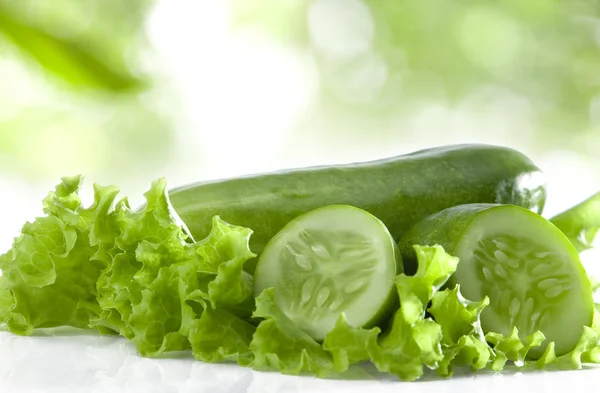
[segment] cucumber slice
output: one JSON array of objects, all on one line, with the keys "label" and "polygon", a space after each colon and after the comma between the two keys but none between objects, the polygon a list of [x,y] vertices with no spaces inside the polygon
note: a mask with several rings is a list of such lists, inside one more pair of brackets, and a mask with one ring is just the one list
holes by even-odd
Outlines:
[{"label": "cucumber slice", "polygon": [[473,204],[447,209],[420,222],[404,236],[400,243],[403,255],[409,244],[437,243],[442,245],[447,251],[460,259],[457,271],[449,284],[460,284],[463,297],[477,301],[488,295],[491,304],[481,313],[481,324],[485,333],[491,331],[508,335],[516,325],[522,340],[539,329],[546,337],[544,344],[531,350],[528,356],[535,358],[540,357],[549,342],[554,342],[557,355],[565,354],[574,348],[583,331],[583,326],[591,324],[593,315],[593,302],[591,285],[575,249],[562,232],[547,220],[533,212],[516,206]]},{"label": "cucumber slice", "polygon": [[369,326],[378,322],[391,307],[394,300],[394,278],[401,266],[398,248],[382,221],[362,209],[345,205],[331,205],[311,211],[291,221],[269,241],[259,259],[255,273],[254,289],[256,297],[266,288],[274,287],[275,301],[281,309],[297,326],[317,340],[322,340],[334,326],[341,313],[345,313],[348,323],[355,327]]}]

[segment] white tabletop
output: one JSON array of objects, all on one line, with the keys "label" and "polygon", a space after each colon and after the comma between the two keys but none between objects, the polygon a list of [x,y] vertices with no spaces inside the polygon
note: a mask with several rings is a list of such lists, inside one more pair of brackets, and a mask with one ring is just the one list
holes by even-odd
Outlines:
[{"label": "white tabletop", "polygon": [[410,383],[402,382],[393,377],[376,373],[365,367],[363,380],[339,380],[286,376],[271,372],[258,372],[232,364],[205,364],[185,355],[179,358],[159,359],[147,359],[137,355],[134,347],[124,339],[70,331],[66,335],[21,337],[0,331],[0,392],[42,392],[47,393],[92,392],[197,393],[317,393],[321,392],[360,393],[400,392],[439,393],[489,392],[508,393],[524,392],[531,393],[544,393],[587,390],[595,393],[600,379],[600,367],[577,371],[483,373],[472,374],[464,371],[448,380],[439,379],[432,372],[421,381]]}]

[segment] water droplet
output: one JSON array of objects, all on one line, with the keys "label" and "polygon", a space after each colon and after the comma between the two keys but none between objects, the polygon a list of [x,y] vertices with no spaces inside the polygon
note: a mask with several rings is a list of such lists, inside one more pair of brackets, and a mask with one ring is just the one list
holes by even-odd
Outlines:
[{"label": "water droplet", "polygon": [[534,254],[536,258],[544,258],[550,254],[550,252],[539,252]]},{"label": "water droplet", "polygon": [[514,316],[517,315],[520,309],[520,302],[517,298],[513,298],[510,304],[509,311],[510,315]]},{"label": "water droplet", "polygon": [[317,244],[315,245],[311,245],[310,247],[314,254],[318,257],[322,259],[330,259],[331,257],[329,253],[326,248],[322,245]]},{"label": "water droplet", "polygon": [[321,287],[318,292],[316,302],[318,307],[322,307],[323,305],[328,299],[331,293],[329,288],[327,287]]},{"label": "water droplet", "polygon": [[549,279],[545,279],[538,283],[538,285],[537,285],[539,289],[547,289],[560,285],[559,280],[558,280],[555,278],[547,278]]},{"label": "water droplet", "polygon": [[313,277],[309,277],[305,282],[302,287],[301,292],[301,303],[303,304],[307,303],[310,299],[316,283],[316,279]]},{"label": "water droplet", "polygon": [[502,278],[507,279],[508,277],[507,273],[501,265],[497,264],[494,269],[495,273]]},{"label": "water droplet", "polygon": [[547,290],[544,294],[547,298],[552,298],[556,297],[560,295],[564,292],[564,288],[563,287],[559,285],[560,286],[556,286]]},{"label": "water droplet", "polygon": [[312,270],[312,266],[309,259],[304,255],[296,255],[295,259],[296,263],[302,270],[307,271],[307,272]]},{"label": "water droplet", "polygon": [[365,283],[365,279],[363,278],[359,278],[352,281],[345,287],[344,292],[348,294],[358,291]]},{"label": "water droplet", "polygon": [[507,255],[503,252],[499,250],[495,250],[497,251],[494,251],[494,257],[501,263],[508,263],[509,259]]},{"label": "water droplet", "polygon": [[489,268],[485,267],[483,267],[482,270],[483,276],[484,274],[485,279],[491,282],[494,282],[494,278],[492,273]]}]

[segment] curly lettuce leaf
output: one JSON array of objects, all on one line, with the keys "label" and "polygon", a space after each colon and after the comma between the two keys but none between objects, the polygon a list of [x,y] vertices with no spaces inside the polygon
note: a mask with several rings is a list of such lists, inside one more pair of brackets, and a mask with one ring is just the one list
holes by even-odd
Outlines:
[{"label": "curly lettuce leaf", "polygon": [[197,273],[201,278],[201,287],[187,297],[187,301],[194,301],[204,309],[199,319],[193,320],[188,337],[192,347],[192,353],[197,359],[207,362],[235,361],[246,366],[252,364],[253,356],[250,350],[250,343],[256,328],[245,319],[251,317],[254,304],[252,276],[243,270],[244,264],[257,255],[250,251],[249,242],[252,230],[228,224],[215,215],[211,232],[206,239],[191,246],[197,263],[195,265]]},{"label": "curly lettuce leaf", "polygon": [[556,226],[566,235],[578,251],[581,252],[591,248],[596,235],[600,229],[600,191],[581,203],[564,212],[557,215],[550,220]]},{"label": "curly lettuce leaf", "polygon": [[[417,316],[424,312],[425,308],[436,292],[447,282],[450,277],[456,270],[458,265],[459,259],[445,252],[442,246],[423,246],[415,245],[414,248],[417,258],[417,272],[411,276],[400,274],[396,279],[396,284],[400,299],[407,303],[407,299],[411,299],[412,304],[420,311],[415,313],[411,310],[410,312]],[[408,313],[404,313],[408,318]],[[403,308],[407,311],[407,307]]]},{"label": "curly lettuce leaf", "polygon": [[345,314],[342,313],[339,318],[334,327],[326,336],[323,343],[323,348],[331,354],[333,358],[333,366],[335,371],[339,373],[345,372],[351,365],[369,360],[381,350],[377,343],[378,337],[381,331],[379,327],[375,327],[371,329],[366,329],[354,328],[348,324]]},{"label": "curly lettuce leaf", "polygon": [[249,249],[249,240],[252,233],[250,229],[236,226],[226,223],[216,215],[212,221],[212,230],[208,237],[192,246],[197,261],[196,268],[197,272],[207,277],[214,277],[209,283],[205,298],[209,301],[213,308],[234,306],[246,303],[246,317],[251,314],[253,308],[253,289],[252,276],[243,270],[244,263],[257,256]]},{"label": "curly lettuce leaf", "polygon": [[193,264],[182,262],[161,268],[151,282],[141,286],[140,292],[134,294],[131,306],[131,313],[125,322],[127,330],[132,334],[131,340],[137,345],[138,352],[144,356],[158,356],[164,352],[190,349],[188,335],[190,327],[196,316],[192,306],[186,302],[186,295],[198,286]]},{"label": "curly lettuce leaf", "polygon": [[[252,297],[252,286],[250,278],[243,273],[243,263],[255,256],[250,250],[248,244],[251,231],[225,223],[218,217],[214,217],[212,231],[206,239],[196,243],[187,243],[188,235],[172,208],[168,196],[164,179],[152,183],[152,188],[145,195],[147,202],[141,211],[131,211],[126,203],[118,204],[115,214],[120,236],[116,239],[114,248],[108,251],[111,261],[98,280],[98,299],[103,313],[91,323],[96,326],[105,326],[118,331],[136,344],[139,352],[145,356],[157,356],[165,352],[183,350],[193,348],[189,337],[194,326],[194,341],[200,349],[197,355],[209,359],[211,355],[197,343],[202,342],[197,333],[202,330],[202,323],[197,320],[212,322],[208,316],[201,318],[207,308],[244,305],[245,315],[251,315],[252,303],[247,300]],[[218,311],[213,317],[220,315],[225,323],[230,323],[225,312]]]},{"label": "curly lettuce leaf", "polygon": [[289,319],[277,305],[275,301],[273,287],[263,291],[256,299],[256,309],[253,316],[259,318],[264,318],[259,325],[250,344],[250,348],[254,356],[253,367],[257,370],[277,370],[284,374],[297,375],[305,372],[321,377],[328,375],[334,370],[333,360],[331,354],[324,350],[321,345],[304,332]]},{"label": "curly lettuce leaf", "polygon": [[391,322],[390,329],[382,334],[379,339],[380,350],[373,354],[371,359],[378,370],[393,374],[404,380],[416,380],[424,373],[424,366],[434,369],[443,358],[441,345],[442,335],[441,326],[425,315],[426,308],[437,290],[442,287],[455,271],[458,264],[458,259],[447,254],[441,246],[422,246],[414,245],[418,264],[416,273],[412,276],[401,274],[396,277],[395,283],[400,301],[400,309],[396,311]]},{"label": "curly lettuce leaf", "polygon": [[595,322],[592,327],[584,326],[582,334],[574,349],[568,353],[561,356],[556,356],[554,343],[550,342],[542,356],[536,362],[530,361],[526,362],[526,367],[530,368],[545,369],[550,369],[554,368],[572,370],[582,369],[583,364],[596,364],[600,363],[600,330],[596,321],[598,317],[594,317]]},{"label": "curly lettuce leaf", "polygon": [[[1,324],[8,319],[10,315],[10,311],[14,306],[15,300],[6,282],[5,277],[0,276],[0,324]],[[2,256],[0,256],[0,267],[2,264]]]},{"label": "curly lettuce leaf", "polygon": [[489,299],[487,297],[478,302],[469,301],[460,295],[460,286],[456,285],[453,289],[447,289],[434,294],[429,311],[436,321],[441,327],[443,335],[442,340],[442,346],[443,358],[437,369],[439,375],[447,377],[452,375],[454,366],[468,366],[473,370],[485,368],[492,357],[493,353],[485,341],[480,324],[480,314],[489,303]]},{"label": "curly lettuce leaf", "polygon": [[533,333],[523,342],[519,336],[518,330],[515,326],[508,336],[498,333],[492,332],[488,332],[485,337],[487,342],[490,343],[494,351],[495,355],[490,366],[493,371],[500,371],[504,368],[507,361],[511,361],[518,367],[522,367],[526,364],[525,360],[528,353],[531,349],[540,346],[545,339],[544,334],[540,331]]},{"label": "curly lettuce leaf", "polygon": [[434,369],[443,358],[441,342],[442,338],[442,327],[431,319],[426,317],[425,311],[428,304],[436,293],[456,270],[458,259],[447,254],[441,246],[426,247],[414,246],[418,259],[418,266],[416,274],[412,276],[401,274],[396,277],[395,284],[400,301],[400,308],[394,313],[388,330],[381,334],[379,328],[363,329],[350,327],[343,316],[338,320],[334,329],[326,336],[323,347],[333,355],[334,367],[337,372],[345,371],[351,364],[370,360],[379,371],[395,375],[404,380],[416,380],[424,373],[424,365]]},{"label": "curly lettuce leaf", "polygon": [[[130,339],[137,337],[136,343],[143,354],[160,353],[163,343],[159,332],[174,333],[174,328],[164,330],[156,325],[147,332],[142,332],[143,326],[137,326],[143,315],[153,315],[159,305],[153,302],[165,301],[168,306],[163,307],[164,314],[180,315],[177,322],[181,323],[181,315],[186,313],[177,305],[173,310],[169,308],[178,302],[178,288],[180,279],[185,281],[187,277],[180,277],[187,270],[170,268],[170,266],[185,263],[188,255],[185,242],[186,236],[173,217],[173,213],[166,192],[166,181],[162,179],[153,182],[150,190],[145,194],[147,205],[143,210],[137,212],[130,209],[127,200],[120,201],[113,214],[118,236],[115,240],[112,248],[104,253],[101,257],[108,259],[109,263],[97,280],[98,300],[103,313],[91,322],[93,326],[104,326],[117,331],[122,335]],[[172,324],[171,315],[148,320],[152,324],[162,318]],[[165,271],[159,276],[159,271],[166,266],[170,271]],[[149,294],[153,289],[158,289],[159,293]],[[192,275],[194,269],[187,269]]]},{"label": "curly lettuce leaf", "polygon": [[[94,185],[94,204],[84,209],[78,194],[82,180],[79,176],[65,179],[43,201],[45,216],[25,225],[8,253],[0,257],[0,264],[3,274],[0,278],[0,322],[5,321],[12,333],[29,334],[36,328],[68,325],[83,328],[94,327],[103,332],[117,332],[134,341],[142,355],[157,356],[164,352],[194,348],[197,356],[207,359],[226,359],[237,353],[247,359],[250,352],[248,332],[255,329],[242,319],[250,317],[254,306],[252,292],[252,277],[243,271],[244,262],[256,256],[249,249],[250,230],[225,223],[217,217],[213,217],[213,228],[207,239],[194,243],[169,202],[164,178],[155,181],[145,195],[147,202],[143,210],[133,211],[125,198],[115,204],[118,188]],[[213,334],[210,346],[198,334],[207,332],[207,326],[218,326],[222,323],[231,327],[232,334],[218,337]],[[241,329],[238,337],[244,337],[243,346],[234,345],[236,327]]]},{"label": "curly lettuce leaf", "polygon": [[250,350],[250,345],[254,333],[256,329],[252,324],[237,317],[225,309],[214,309],[207,307],[202,314],[200,318],[193,321],[190,327],[188,336],[192,349],[192,353],[196,359],[210,363],[228,361],[237,361],[240,365],[249,366],[253,360],[253,356]]},{"label": "curly lettuce leaf", "polygon": [[11,249],[0,260],[0,268],[3,272],[1,301],[3,309],[0,314],[6,322],[10,331],[17,334],[29,335],[37,328],[61,326],[88,327],[89,321],[101,312],[95,294],[96,281],[107,262],[95,257],[107,239],[94,239],[93,230],[94,222],[109,220],[111,206],[118,192],[116,187],[95,187],[94,203],[88,208],[84,208],[78,194],[82,181],[81,175],[64,179],[43,201],[45,215],[23,225],[21,237],[16,238]]}]

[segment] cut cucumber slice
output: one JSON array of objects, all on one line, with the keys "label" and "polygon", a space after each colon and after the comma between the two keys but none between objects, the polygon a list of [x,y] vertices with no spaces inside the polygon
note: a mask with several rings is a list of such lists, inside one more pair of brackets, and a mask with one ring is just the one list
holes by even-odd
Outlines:
[{"label": "cut cucumber slice", "polygon": [[477,301],[488,295],[491,304],[481,313],[481,324],[484,332],[495,332],[509,335],[514,326],[518,328],[520,337],[524,339],[540,329],[546,337],[543,345],[530,351],[529,356],[535,358],[540,357],[549,342],[554,342],[557,355],[565,354],[574,348],[583,331],[583,325],[591,325],[593,314],[593,302],[591,285],[574,247],[560,230],[544,218],[528,210],[516,206],[472,204],[454,207],[433,215],[419,223],[403,236],[399,245],[404,256],[409,264],[412,257],[408,248],[415,244],[440,244],[449,252],[460,259],[457,271],[451,279],[450,284],[460,284],[462,293],[465,298]]},{"label": "cut cucumber slice", "polygon": [[298,217],[290,222],[269,241],[259,259],[255,273],[254,288],[256,297],[265,289],[274,287],[275,301],[281,309],[297,326],[317,340],[322,340],[334,326],[341,313],[345,313],[348,323],[355,327],[371,326],[379,321],[391,307],[394,299],[394,279],[401,265],[397,246],[384,224],[370,213],[355,207],[344,205],[333,205],[317,209]]}]

